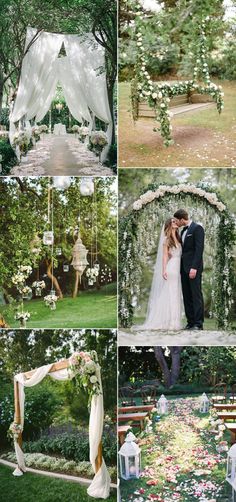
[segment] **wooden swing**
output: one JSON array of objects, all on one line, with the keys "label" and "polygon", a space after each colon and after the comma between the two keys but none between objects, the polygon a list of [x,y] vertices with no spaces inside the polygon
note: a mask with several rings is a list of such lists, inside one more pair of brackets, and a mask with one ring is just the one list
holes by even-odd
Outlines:
[{"label": "wooden swing", "polygon": [[[19,383],[14,379],[14,401],[15,409],[14,422],[21,425],[20,407],[19,394]],[[69,360],[63,360],[53,364],[49,372],[50,373],[64,369],[68,368],[70,365]],[[96,474],[102,465],[102,442],[100,442],[98,450],[98,454],[95,462]],[[30,379],[34,374],[38,368],[24,373],[23,374],[26,379]],[[17,442],[22,450],[22,432],[20,432],[17,441]]]}]

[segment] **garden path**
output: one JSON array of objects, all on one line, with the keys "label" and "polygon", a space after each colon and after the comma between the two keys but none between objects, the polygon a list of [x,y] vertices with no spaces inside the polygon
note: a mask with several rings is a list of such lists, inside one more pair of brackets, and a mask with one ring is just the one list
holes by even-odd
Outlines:
[{"label": "garden path", "polygon": [[145,331],[138,331],[132,332],[131,329],[119,329],[118,342],[120,346],[128,346],[137,345],[141,346],[170,345],[181,346],[188,345],[201,346],[206,345],[210,346],[229,345],[236,345],[236,331],[209,331],[205,330],[201,331],[184,331],[184,330],[177,332],[176,331],[168,332],[159,330]]},{"label": "garden path", "polygon": [[225,480],[226,471],[227,443],[222,444],[223,432],[219,432],[219,428],[210,424],[210,415],[199,413],[200,402],[199,397],[173,398],[168,398],[169,408],[168,415],[164,415],[152,423],[147,432],[139,435],[139,445],[141,449],[142,467],[140,478],[127,482],[122,481],[121,488],[122,502],[144,502],[148,501],[169,502],[175,501],[182,502],[192,502],[196,501],[207,502],[224,502],[229,500],[231,488]]},{"label": "garden path", "polygon": [[71,135],[57,136],[48,134],[37,143],[36,147],[28,152],[27,160],[14,167],[11,172],[12,175],[25,176],[29,175],[33,176],[46,175],[56,176],[67,175],[97,176],[113,175],[113,171],[109,168],[101,165],[98,159],[93,152],[89,151],[86,144],[81,143],[78,139]]}]

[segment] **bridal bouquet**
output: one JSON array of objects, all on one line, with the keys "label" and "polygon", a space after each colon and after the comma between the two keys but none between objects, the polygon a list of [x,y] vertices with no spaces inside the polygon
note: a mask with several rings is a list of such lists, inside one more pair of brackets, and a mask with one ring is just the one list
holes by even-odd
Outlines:
[{"label": "bridal bouquet", "polygon": [[88,391],[89,395],[89,403],[93,395],[97,395],[101,394],[101,390],[99,380],[97,374],[99,368],[96,351],[91,351],[90,353],[81,351],[82,352],[76,352],[70,357],[69,362],[70,366],[69,367],[75,377],[78,388],[84,388]]},{"label": "bridal bouquet", "polygon": [[99,157],[103,149],[108,143],[108,141],[106,133],[104,131],[100,130],[101,131],[95,131],[91,132],[91,134],[89,138],[90,145],[90,149],[94,151],[94,153]]}]

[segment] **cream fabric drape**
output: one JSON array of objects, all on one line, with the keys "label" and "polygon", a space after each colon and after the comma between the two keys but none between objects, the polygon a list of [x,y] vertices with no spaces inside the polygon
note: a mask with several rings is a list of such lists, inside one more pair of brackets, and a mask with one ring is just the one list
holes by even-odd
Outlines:
[{"label": "cream fabric drape", "polygon": [[[93,116],[97,117],[107,124],[108,141],[110,146],[112,131],[112,123],[107,93],[106,76],[104,71],[105,57],[103,48],[96,43],[92,33],[82,37],[75,35],[65,35],[41,32],[30,48],[23,61],[19,86],[15,103],[10,118],[10,141],[12,142],[15,131],[15,124],[24,119],[28,121],[36,117],[36,122],[40,122],[48,111],[54,96],[58,82],[61,84],[66,102],[74,118],[80,122],[84,120],[89,121],[89,129],[92,130]],[[25,48],[37,33],[36,29],[28,27],[27,32]],[[67,57],[58,58],[61,47],[64,42]]]},{"label": "cream fabric drape", "polygon": [[[56,380],[64,381],[73,378],[74,375],[67,369],[58,370],[58,371],[49,373],[53,365],[52,363],[38,368],[30,379],[26,379],[23,373],[17,374],[14,378],[15,381],[19,383],[19,399],[21,423],[22,427],[24,426],[24,412],[25,396],[24,387],[31,387],[41,382],[47,375]],[[104,412],[103,401],[103,392],[99,395],[94,395],[92,398],[91,405],[89,429],[90,453],[90,460],[95,473],[95,463],[98,453],[98,447],[102,437]],[[110,477],[103,458],[102,466],[96,474],[91,484],[88,489],[88,494],[96,498],[101,498],[105,499],[109,497],[110,489]],[[26,470],[24,459],[24,455],[22,450],[16,440],[14,443],[18,466],[13,473],[13,475],[18,476],[22,475]],[[100,370],[98,366],[97,373],[97,377],[100,383],[102,389]]]}]

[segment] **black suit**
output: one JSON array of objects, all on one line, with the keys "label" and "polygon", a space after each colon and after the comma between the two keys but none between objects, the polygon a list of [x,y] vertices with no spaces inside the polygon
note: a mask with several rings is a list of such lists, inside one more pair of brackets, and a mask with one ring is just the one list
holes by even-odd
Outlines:
[{"label": "black suit", "polygon": [[[181,271],[181,277],[184,303],[185,311],[188,323],[191,326],[197,326],[201,328],[203,326],[204,318],[204,306],[201,283],[202,279],[203,263],[204,237],[204,230],[201,225],[192,222],[189,227],[185,236],[182,246]],[[190,279],[189,276],[190,269],[197,269],[197,274],[195,279]],[[184,232],[182,229],[181,238]]]}]

